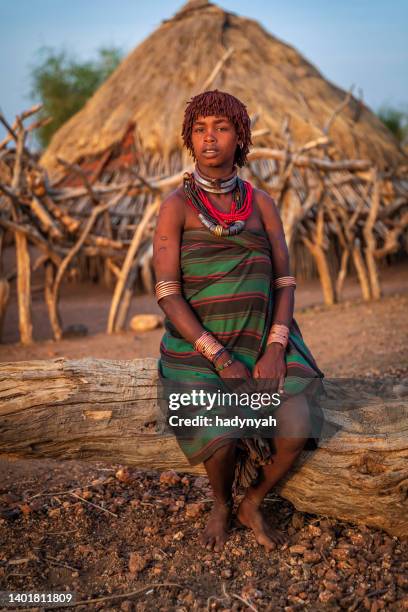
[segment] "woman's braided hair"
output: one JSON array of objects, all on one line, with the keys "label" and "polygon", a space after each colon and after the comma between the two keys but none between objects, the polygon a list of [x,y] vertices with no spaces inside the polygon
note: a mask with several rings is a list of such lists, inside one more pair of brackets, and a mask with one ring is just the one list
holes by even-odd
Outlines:
[{"label": "woman's braided hair", "polygon": [[183,143],[195,159],[194,151],[191,138],[193,125],[198,116],[208,116],[212,115],[225,116],[232,122],[235,127],[239,141],[243,146],[237,146],[235,154],[234,163],[240,167],[246,165],[249,147],[252,143],[251,140],[250,119],[246,107],[239,99],[228,93],[216,89],[211,91],[207,91],[192,97],[187,106],[185,111],[182,132]]}]

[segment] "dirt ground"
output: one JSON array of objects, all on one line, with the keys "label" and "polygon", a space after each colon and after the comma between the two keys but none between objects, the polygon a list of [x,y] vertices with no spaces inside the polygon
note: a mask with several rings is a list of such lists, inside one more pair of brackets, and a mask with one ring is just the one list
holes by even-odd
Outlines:
[{"label": "dirt ground", "polygon": [[[77,607],[81,610],[167,611],[242,610],[275,611],[316,610],[408,610],[408,539],[392,537],[379,530],[297,511],[292,505],[272,492],[264,504],[266,514],[287,535],[287,545],[266,555],[250,533],[234,527],[223,553],[211,553],[199,547],[198,538],[212,504],[207,478],[133,469],[125,466],[95,462],[1,459],[0,464],[0,590],[74,591],[78,601],[93,600]],[[319,286],[315,281],[301,284],[296,291],[296,318],[319,366],[327,377],[385,375],[408,381],[408,266],[399,265],[382,273],[384,296],[379,302],[362,303],[356,282],[350,279],[345,288],[345,301],[330,308],[322,305]],[[51,358],[57,356],[126,359],[142,356],[157,356],[163,328],[140,335],[130,331],[110,336],[104,333],[109,305],[109,291],[92,285],[65,286],[61,306],[65,326],[80,323],[88,327],[88,336],[52,342],[40,292],[33,303],[35,336],[39,341],[29,347],[18,346],[15,294],[12,298],[5,323],[4,344],[0,345],[0,362]],[[160,312],[152,298],[139,297],[134,300],[131,313]]]}]

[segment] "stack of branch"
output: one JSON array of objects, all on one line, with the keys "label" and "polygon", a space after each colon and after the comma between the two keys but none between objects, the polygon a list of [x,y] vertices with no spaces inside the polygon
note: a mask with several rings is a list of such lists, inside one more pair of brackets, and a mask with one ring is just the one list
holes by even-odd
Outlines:
[{"label": "stack of branch", "polygon": [[[16,275],[21,343],[32,343],[31,300],[31,272],[44,266],[44,292],[54,339],[59,340],[64,333],[58,306],[62,280],[77,278],[80,261],[103,261],[104,280],[113,280],[114,288],[106,331],[113,333],[124,328],[131,299],[139,275],[147,291],[153,291],[152,239],[157,211],[163,196],[180,184],[185,168],[170,176],[155,176],[150,173],[148,164],[136,164],[110,182],[103,176],[93,181],[89,180],[81,165],[59,160],[83,184],[79,186],[50,186],[47,176],[26,144],[27,135],[41,124],[34,120],[28,127],[25,122],[39,110],[37,106],[17,117],[12,126],[0,114],[0,119],[9,134],[0,144],[0,248],[2,252],[7,235],[13,235],[16,252],[16,270],[3,275],[0,267],[0,325],[6,308],[10,282]],[[408,172],[402,167],[381,174],[368,160],[338,160],[328,133],[297,149],[293,146],[288,125],[283,125],[287,146],[283,149],[256,147],[249,153],[249,164],[241,173],[274,197],[280,210],[288,243],[292,250],[300,244],[310,252],[318,271],[326,304],[331,304],[340,299],[344,281],[352,262],[357,273],[364,299],[378,298],[381,294],[377,263],[387,255],[407,248],[406,231],[408,224]],[[28,244],[36,246],[40,254],[32,261]],[[263,130],[253,131],[253,137],[263,136]]]}]

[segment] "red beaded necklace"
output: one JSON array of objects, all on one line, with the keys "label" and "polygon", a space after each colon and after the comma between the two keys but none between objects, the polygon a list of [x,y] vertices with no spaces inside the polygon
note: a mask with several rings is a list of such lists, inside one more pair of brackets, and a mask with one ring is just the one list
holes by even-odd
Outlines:
[{"label": "red beaded necklace", "polygon": [[196,185],[196,190],[199,197],[211,216],[215,219],[224,227],[228,227],[228,225],[239,220],[246,220],[251,214],[253,208],[252,203],[252,196],[253,188],[250,182],[244,181],[246,189],[246,195],[242,206],[237,212],[236,207],[236,202],[234,197],[231,202],[231,207],[229,212],[224,212],[217,209],[211,202],[205,192]]}]

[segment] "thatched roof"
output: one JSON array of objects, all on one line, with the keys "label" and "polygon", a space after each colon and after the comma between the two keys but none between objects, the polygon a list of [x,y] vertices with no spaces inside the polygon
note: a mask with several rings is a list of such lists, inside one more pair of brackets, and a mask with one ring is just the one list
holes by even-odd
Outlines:
[{"label": "thatched roof", "polygon": [[[333,112],[345,100],[346,92],[325,79],[321,73],[294,48],[273,36],[254,20],[238,16],[204,0],[195,0],[186,4],[172,19],[166,20],[127,57],[80,111],[58,130],[41,160],[54,179],[64,171],[55,159],[57,155],[72,163],[91,156],[95,158],[122,141],[129,129],[136,129],[144,150],[161,158],[166,169],[175,153],[180,163],[188,162],[186,154],[182,153],[181,124],[185,107],[190,97],[200,91],[214,68],[230,47],[233,51],[209,87],[231,92],[245,102],[251,115],[260,114],[256,129],[268,128],[270,133],[257,140],[257,145],[278,147],[282,145],[281,125],[286,115],[290,117],[290,128],[295,144],[301,145],[312,139],[322,135],[322,129]],[[349,103],[335,118],[330,133],[341,156],[372,159],[380,168],[397,164],[403,156],[393,136],[367,106],[352,96]]]}]

